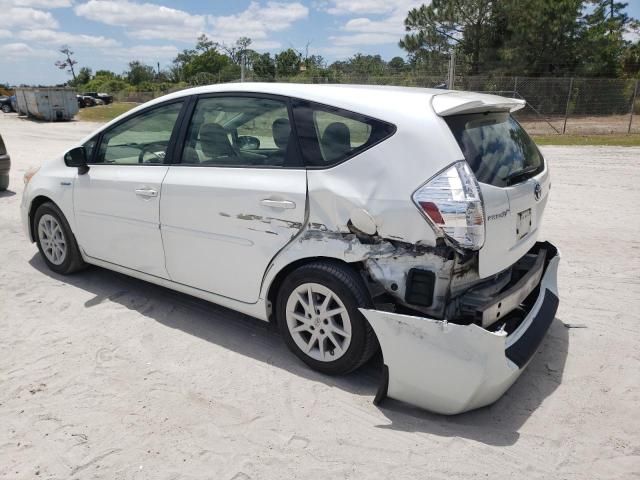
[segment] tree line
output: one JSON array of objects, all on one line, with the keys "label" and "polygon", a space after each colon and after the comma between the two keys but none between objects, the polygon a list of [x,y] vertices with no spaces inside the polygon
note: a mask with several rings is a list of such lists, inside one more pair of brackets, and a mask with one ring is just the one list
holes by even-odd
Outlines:
[{"label": "tree line", "polygon": [[[399,44],[407,52],[412,63],[428,65],[441,60],[442,55],[460,54],[461,66],[467,74],[543,76],[630,77],[637,77],[640,71],[640,44],[637,39],[640,23],[627,14],[628,2],[608,0],[432,0],[431,4],[412,9],[405,20],[406,34]],[[625,39],[628,34],[636,36],[635,43]]]},{"label": "tree line", "polygon": [[[467,75],[512,76],[571,76],[640,78],[640,43],[637,39],[640,23],[627,14],[628,3],[612,0],[432,0],[430,4],[409,10],[405,21],[406,33],[398,44],[406,53],[406,59],[398,56],[386,61],[379,55],[356,54],[345,60],[328,63],[321,55],[308,55],[308,45],[304,52],[291,47],[276,54],[256,52],[249,37],[241,37],[231,45],[215,42],[202,34],[196,41],[195,46],[178,53],[167,68],[149,65],[137,60],[129,61],[128,70],[120,74],[104,70],[93,71],[87,66],[78,69],[71,50],[68,46],[60,47],[63,59],[56,62],[57,67],[69,71],[73,78],[69,84],[85,91],[163,91],[182,87],[247,79],[265,81],[366,82],[379,78],[379,83],[403,83],[402,77],[419,74],[446,77],[450,56],[455,55],[457,73]],[[636,31],[635,43],[625,39],[627,35]]]}]

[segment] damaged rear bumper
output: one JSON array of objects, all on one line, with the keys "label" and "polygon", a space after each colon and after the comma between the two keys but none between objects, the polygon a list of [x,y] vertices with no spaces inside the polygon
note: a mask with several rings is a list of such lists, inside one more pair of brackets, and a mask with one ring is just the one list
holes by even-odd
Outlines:
[{"label": "damaged rear bumper", "polygon": [[376,404],[388,396],[440,414],[457,414],[494,403],[515,382],[538,348],[555,316],[559,304],[557,286],[557,270],[561,254],[549,242],[539,243],[534,248],[547,250],[544,269],[539,281],[536,301],[530,301],[528,310],[512,331],[489,331],[475,324],[460,325],[444,321],[374,310],[360,309],[374,330],[381,345],[385,367],[383,382],[376,398]]}]

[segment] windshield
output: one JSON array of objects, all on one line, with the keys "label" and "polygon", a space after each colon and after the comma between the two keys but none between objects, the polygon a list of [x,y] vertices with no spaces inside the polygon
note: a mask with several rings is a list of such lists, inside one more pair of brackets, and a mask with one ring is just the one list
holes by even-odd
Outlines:
[{"label": "windshield", "polygon": [[479,182],[501,187],[521,182],[542,172],[544,165],[543,157],[534,143],[517,121],[507,112],[501,113],[471,114],[446,117],[446,121],[453,133],[467,161]]}]

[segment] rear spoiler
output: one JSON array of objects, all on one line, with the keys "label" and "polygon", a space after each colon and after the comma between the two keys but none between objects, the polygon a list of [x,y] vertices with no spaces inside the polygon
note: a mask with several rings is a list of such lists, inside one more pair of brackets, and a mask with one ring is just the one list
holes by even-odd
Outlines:
[{"label": "rear spoiler", "polygon": [[506,111],[513,112],[525,107],[525,100],[504,97],[495,95],[483,94],[468,92],[461,92],[449,91],[432,97],[432,107],[437,115],[442,116],[447,116],[468,113],[482,113],[492,111]]}]

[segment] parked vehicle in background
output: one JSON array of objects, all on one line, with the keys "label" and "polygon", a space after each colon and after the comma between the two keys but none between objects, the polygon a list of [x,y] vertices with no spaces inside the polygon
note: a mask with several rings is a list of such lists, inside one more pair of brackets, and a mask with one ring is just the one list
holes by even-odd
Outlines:
[{"label": "parked vehicle in background", "polygon": [[74,116],[79,111],[77,98],[75,93],[72,89],[55,87],[47,88],[34,88],[20,87],[16,89],[17,107],[18,112],[23,115],[27,115],[41,120],[54,121],[71,120]]},{"label": "parked vehicle in background", "polygon": [[0,136],[0,191],[3,191],[7,189],[9,185],[9,175],[11,163],[7,150],[1,135]]},{"label": "parked vehicle in background", "polygon": [[14,104],[15,106],[15,95],[13,96],[4,96],[0,97],[0,110],[5,113],[9,113],[15,111]]},{"label": "parked vehicle in background", "polygon": [[96,105],[96,101],[97,100],[92,97],[83,95],[76,95],[78,103],[79,108],[91,107]]},{"label": "parked vehicle in background", "polygon": [[550,187],[549,169],[539,150],[510,113],[525,106],[522,100],[466,92],[398,87],[237,83],[202,87],[178,92],[141,105],[104,126],[67,153],[44,164],[25,186],[21,210],[24,229],[52,270],[65,275],[91,263],[209,300],[266,321],[276,321],[289,348],[310,367],[326,374],[344,374],[359,368],[381,347],[385,368],[377,401],[387,396],[450,415],[493,403],[515,382],[540,345],[553,319],[559,302],[556,281],[559,253],[552,243],[537,241]]},{"label": "parked vehicle in background", "polygon": [[86,92],[81,95],[91,97],[95,99],[99,99],[103,101],[105,105],[109,104],[113,102],[113,96],[109,94],[105,93],[93,92]]}]

